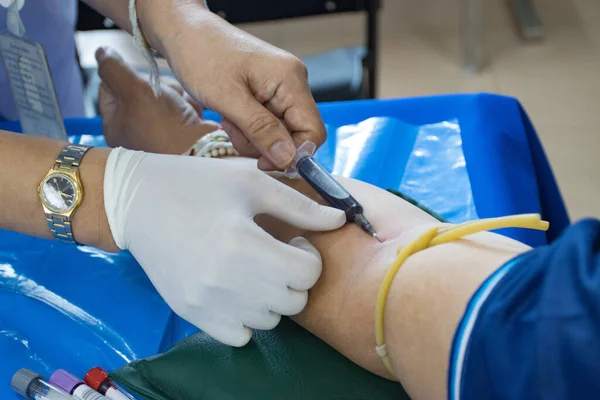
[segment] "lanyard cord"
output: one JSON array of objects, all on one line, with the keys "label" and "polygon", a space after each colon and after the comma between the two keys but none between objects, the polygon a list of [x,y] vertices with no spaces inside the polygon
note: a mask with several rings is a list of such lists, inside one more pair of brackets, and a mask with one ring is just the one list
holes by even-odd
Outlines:
[{"label": "lanyard cord", "polygon": [[140,51],[148,63],[150,76],[149,79],[149,83],[156,98],[161,94],[160,82],[160,73],[158,65],[144,36],[139,25],[139,21],[136,6],[136,0],[129,0],[129,17],[132,28],[133,42]]},{"label": "lanyard cord", "polygon": [[26,33],[24,25],[20,16],[19,11],[24,7],[25,0],[0,0],[0,6],[1,6],[7,9],[7,27],[10,33],[15,36],[19,37],[23,37]]},{"label": "lanyard cord", "polygon": [[[160,79],[160,73],[158,65],[155,58],[156,52],[151,49],[144,36],[140,28],[136,5],[136,0],[129,0],[129,16],[132,29],[133,40],[136,46],[141,52],[148,64],[149,68],[149,82],[155,96],[157,97],[161,94]],[[205,0],[204,4],[208,8],[207,2]]]}]

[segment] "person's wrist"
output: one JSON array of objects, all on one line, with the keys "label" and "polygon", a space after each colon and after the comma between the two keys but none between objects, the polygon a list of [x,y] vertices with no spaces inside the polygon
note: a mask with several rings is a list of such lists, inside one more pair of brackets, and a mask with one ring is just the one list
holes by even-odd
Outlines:
[{"label": "person's wrist", "polygon": [[168,47],[168,43],[174,41],[185,29],[185,22],[192,19],[198,22],[205,18],[210,19],[211,14],[205,4],[204,0],[137,0],[137,12],[141,30],[146,40],[151,47],[163,56],[167,56]]},{"label": "person's wrist", "polygon": [[104,148],[92,148],[87,153],[82,160],[80,168],[80,175],[84,191],[84,196],[81,204],[74,214],[72,224],[74,237],[79,243],[95,247],[110,252],[119,252],[120,250],[115,243],[108,222],[104,206],[103,184],[104,180],[104,173],[106,162],[110,149]]}]

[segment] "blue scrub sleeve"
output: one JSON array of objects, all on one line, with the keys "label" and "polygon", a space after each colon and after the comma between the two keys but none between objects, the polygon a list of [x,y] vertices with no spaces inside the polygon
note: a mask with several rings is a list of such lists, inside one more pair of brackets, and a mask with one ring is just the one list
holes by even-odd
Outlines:
[{"label": "blue scrub sleeve", "polygon": [[470,301],[454,339],[450,363],[449,386],[449,398],[457,400],[506,399],[544,400],[549,399],[600,399],[600,221],[587,218],[568,228],[553,244],[535,249],[516,258],[502,267],[484,283]]}]

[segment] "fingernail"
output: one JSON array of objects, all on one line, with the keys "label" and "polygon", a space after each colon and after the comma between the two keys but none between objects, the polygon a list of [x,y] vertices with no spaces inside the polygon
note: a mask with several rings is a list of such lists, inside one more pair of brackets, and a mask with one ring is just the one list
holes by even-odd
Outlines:
[{"label": "fingernail", "polygon": [[280,140],[272,145],[269,150],[271,157],[278,167],[282,167],[286,166],[290,163],[293,158],[295,154],[295,148],[293,144],[283,140]]},{"label": "fingernail", "polygon": [[104,46],[97,48],[95,55],[96,59],[98,62],[102,60],[105,56],[107,51],[108,51],[108,47]]}]

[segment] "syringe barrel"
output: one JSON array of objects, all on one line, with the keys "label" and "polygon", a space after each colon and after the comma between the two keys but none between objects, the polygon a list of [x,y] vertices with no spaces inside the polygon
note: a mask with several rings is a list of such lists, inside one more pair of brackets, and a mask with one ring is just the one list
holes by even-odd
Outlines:
[{"label": "syringe barrel", "polygon": [[314,158],[308,156],[298,160],[296,168],[298,172],[319,194],[326,201],[333,207],[337,208],[345,212],[348,222],[354,222],[354,217],[358,214],[363,214],[363,208],[361,204],[349,194],[349,192],[340,185]]}]

